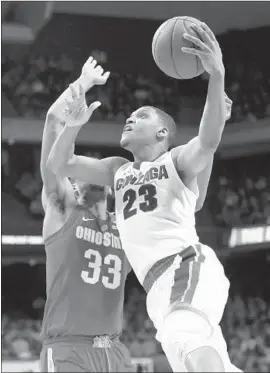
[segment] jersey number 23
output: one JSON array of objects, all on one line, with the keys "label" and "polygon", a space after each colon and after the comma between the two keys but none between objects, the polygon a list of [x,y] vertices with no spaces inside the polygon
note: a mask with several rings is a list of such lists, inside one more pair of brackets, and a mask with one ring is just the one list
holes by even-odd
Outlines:
[{"label": "jersey number 23", "polygon": [[156,195],[157,193],[155,185],[151,184],[144,184],[136,191],[133,189],[129,189],[124,193],[123,198],[123,202],[126,204],[123,210],[124,219],[127,219],[137,214],[138,209],[144,212],[154,211],[157,207],[157,200]]}]

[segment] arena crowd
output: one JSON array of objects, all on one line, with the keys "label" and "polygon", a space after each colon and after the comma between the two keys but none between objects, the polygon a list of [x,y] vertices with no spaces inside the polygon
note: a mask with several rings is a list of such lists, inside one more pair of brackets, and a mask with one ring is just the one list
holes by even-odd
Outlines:
[{"label": "arena crowd", "polygon": [[[270,366],[270,330],[269,326],[270,306],[269,289],[265,281],[265,277],[269,271],[270,258],[259,258],[251,257],[242,261],[241,257],[238,263],[225,264],[226,271],[232,282],[231,293],[222,322],[222,327],[227,342],[229,353],[234,363],[246,372],[269,372]],[[22,360],[37,359],[41,348],[40,330],[44,304],[45,300],[44,265],[40,264],[33,267],[23,264],[16,264],[4,268],[3,280],[9,284],[14,283],[19,275],[23,275],[25,285],[19,285],[23,295],[18,297],[15,290],[10,292],[5,291],[3,295],[2,336],[2,359],[8,359],[17,358]],[[130,350],[132,357],[152,357],[162,354],[161,345],[154,339],[155,331],[152,323],[147,316],[145,305],[145,294],[134,278],[128,280],[124,313],[124,328],[122,340]],[[35,278],[35,284],[30,291],[26,289]],[[249,278],[245,275],[249,269],[255,271]],[[16,279],[14,280],[14,269],[16,269]],[[28,293],[27,298],[23,293],[23,291]],[[40,270],[40,277],[36,275]]]},{"label": "arena crowd", "polygon": [[[205,98],[207,75],[187,81],[181,81],[168,78],[162,75],[147,75],[140,72],[130,72],[127,64],[126,72],[112,71],[110,79],[104,87],[98,87],[88,94],[88,101],[97,100],[102,101],[102,107],[94,114],[97,120],[122,122],[134,109],[144,105],[151,105],[156,106],[173,115],[177,122],[180,118],[181,110],[189,106],[195,109],[202,109]],[[228,95],[234,102],[230,123],[248,121],[255,124],[258,120],[270,116],[270,87],[269,58],[260,47],[261,42],[269,37],[270,28],[264,28],[253,32],[247,31],[229,32],[220,36],[220,42],[223,52],[226,69],[226,91]],[[48,108],[64,90],[79,74],[78,66],[82,66],[85,61],[74,61],[68,53],[50,55],[44,51],[44,55],[33,53],[25,60],[24,64],[19,64],[6,58],[2,58],[2,89],[19,115],[27,117],[39,117],[43,119]],[[106,51],[92,50],[93,56],[102,64],[107,61]],[[259,36],[260,44],[256,41]],[[249,49],[252,43],[252,51]]]}]

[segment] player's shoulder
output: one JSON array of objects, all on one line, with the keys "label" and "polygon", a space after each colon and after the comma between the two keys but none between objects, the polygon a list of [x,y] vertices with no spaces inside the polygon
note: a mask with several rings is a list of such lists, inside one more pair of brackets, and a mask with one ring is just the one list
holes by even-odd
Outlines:
[{"label": "player's shoulder", "polygon": [[180,155],[184,152],[186,145],[186,144],[184,145],[180,145],[175,147],[170,150],[171,158],[172,156],[173,161],[176,161],[179,156],[182,156]]}]

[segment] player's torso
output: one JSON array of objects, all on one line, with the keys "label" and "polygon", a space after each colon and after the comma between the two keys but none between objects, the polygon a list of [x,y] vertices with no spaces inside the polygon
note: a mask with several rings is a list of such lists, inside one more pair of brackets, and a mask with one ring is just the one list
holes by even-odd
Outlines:
[{"label": "player's torso", "polygon": [[126,164],[119,169],[115,176],[116,212],[117,223],[124,249],[135,272],[141,282],[151,266],[159,260],[180,251],[191,244],[198,242],[195,226],[195,209],[197,197],[195,193],[188,189],[180,179],[175,167],[169,151],[155,161],[142,163],[139,170],[134,168],[132,163]]},{"label": "player's torso", "polygon": [[79,336],[100,335],[105,334],[112,335],[121,332],[122,324],[122,314],[124,295],[124,287],[127,274],[129,270],[129,265],[123,250],[115,222],[109,215],[106,224],[101,225],[95,217],[88,212],[74,209],[64,227],[45,241],[47,261],[46,269],[47,281],[47,300],[45,308],[42,335],[46,338],[50,337],[75,335]]}]

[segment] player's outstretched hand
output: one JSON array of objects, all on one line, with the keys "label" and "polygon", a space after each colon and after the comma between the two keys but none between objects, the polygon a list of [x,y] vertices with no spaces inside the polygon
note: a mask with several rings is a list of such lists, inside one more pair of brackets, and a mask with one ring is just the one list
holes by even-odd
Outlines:
[{"label": "player's outstretched hand", "polygon": [[81,84],[77,87],[73,84],[70,85],[71,94],[71,98],[65,99],[66,105],[65,109],[63,110],[64,120],[65,124],[70,127],[80,127],[84,125],[91,117],[93,113],[101,104],[99,101],[94,102],[88,107],[85,101],[85,92]]},{"label": "player's outstretched hand", "polygon": [[231,116],[232,106],[233,101],[229,98],[225,92],[224,91],[225,99],[225,108],[226,114],[225,119],[226,121],[230,119]]},{"label": "player's outstretched hand", "polygon": [[222,59],[222,53],[218,42],[214,34],[211,30],[204,22],[199,25],[191,25],[192,29],[198,34],[200,38],[191,35],[186,33],[183,35],[185,39],[191,42],[195,45],[195,48],[182,47],[182,51],[191,54],[193,54],[199,57],[205,70],[211,75],[212,75],[218,72],[220,73],[224,73],[224,67]]},{"label": "player's outstretched hand", "polygon": [[87,87],[87,88],[96,85],[104,85],[107,81],[108,77],[109,79],[110,72],[104,72],[103,68],[101,66],[97,65],[97,61],[93,59],[94,58],[90,56],[83,66],[81,75],[80,79],[82,79],[82,81],[86,83]]}]

